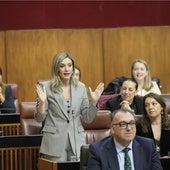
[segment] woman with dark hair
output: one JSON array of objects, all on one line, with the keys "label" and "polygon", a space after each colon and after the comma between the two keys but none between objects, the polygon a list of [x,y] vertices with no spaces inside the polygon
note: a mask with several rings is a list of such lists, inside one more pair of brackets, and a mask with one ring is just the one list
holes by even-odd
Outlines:
[{"label": "woman with dark hair", "polygon": [[145,137],[152,138],[155,142],[156,148],[160,156],[166,156],[169,154],[170,150],[170,125],[166,111],[166,105],[163,99],[160,95],[154,93],[150,93],[146,95],[145,95],[143,99],[143,104],[144,112],[143,117],[140,124],[137,125],[137,135]]},{"label": "woman with dark hair", "polygon": [[4,83],[3,84],[2,77],[2,70],[0,67],[0,113],[2,114],[11,113],[15,113],[16,111],[16,110],[14,102],[14,98],[13,93],[11,88],[12,87],[8,85]]}]

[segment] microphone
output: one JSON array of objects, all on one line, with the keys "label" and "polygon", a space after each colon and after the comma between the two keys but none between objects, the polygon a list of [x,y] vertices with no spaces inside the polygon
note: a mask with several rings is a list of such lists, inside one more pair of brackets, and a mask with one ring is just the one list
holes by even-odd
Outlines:
[{"label": "microphone", "polygon": [[75,115],[74,110],[72,110],[73,124],[74,138],[75,152],[75,156],[71,156],[71,161],[78,161],[78,159],[76,147],[77,146],[76,141],[76,136],[75,129],[76,131],[75,126],[75,120],[74,122]]}]

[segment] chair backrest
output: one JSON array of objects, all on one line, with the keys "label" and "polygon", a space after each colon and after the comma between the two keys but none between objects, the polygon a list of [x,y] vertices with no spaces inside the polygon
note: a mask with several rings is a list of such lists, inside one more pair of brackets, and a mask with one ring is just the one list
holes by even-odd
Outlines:
[{"label": "chair backrest", "polygon": [[155,81],[157,84],[160,90],[162,89],[162,84],[161,86],[160,79],[157,77],[152,77],[152,81]]},{"label": "chair backrest", "polygon": [[119,94],[110,94],[108,95],[101,95],[101,96],[97,104],[100,111],[101,110],[105,110],[105,106],[107,101],[110,99],[111,99],[117,96]]},{"label": "chair backrest", "polygon": [[135,115],[136,124],[140,123],[142,119],[143,115]]},{"label": "chair backrest", "polygon": [[36,106],[36,102],[21,102],[20,105],[20,111],[21,117],[20,115],[21,129],[21,134],[23,135],[27,135],[40,134],[41,129],[42,125],[42,124],[37,122],[34,118],[34,113]]},{"label": "chair backrest", "polygon": [[[102,94],[104,95],[113,94],[118,94],[120,93],[120,89],[122,85],[123,81],[131,77],[127,77],[121,76],[123,77],[117,77],[110,82],[104,90]],[[160,89],[161,91],[162,87],[162,86],[160,82],[160,79],[156,77],[151,77],[153,82],[154,81],[155,81]]]},{"label": "chair backrest", "polygon": [[166,105],[166,110],[167,114],[170,114],[170,94],[161,94],[161,96],[164,100]]},{"label": "chair backrest", "polygon": [[81,119],[81,121],[85,131],[86,143],[88,144],[93,143],[93,142],[103,138],[110,135],[111,116],[111,111],[107,110],[99,110],[96,115],[96,116],[92,122],[90,124],[86,123]]},{"label": "chair backrest", "polygon": [[89,144],[85,144],[87,145],[82,145],[80,149],[80,170],[87,170],[87,166],[89,154]]},{"label": "chair backrest", "polygon": [[14,99],[14,103],[16,108],[16,113],[20,113],[19,103],[18,96],[18,84],[14,83],[7,83],[7,85],[10,85],[13,92]]}]

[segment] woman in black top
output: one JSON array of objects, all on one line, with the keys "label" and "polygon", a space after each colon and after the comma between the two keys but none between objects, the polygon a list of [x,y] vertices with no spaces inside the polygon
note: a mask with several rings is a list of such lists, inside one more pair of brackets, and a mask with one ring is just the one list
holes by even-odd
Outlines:
[{"label": "woman in black top", "polygon": [[144,114],[140,124],[137,125],[137,135],[145,137],[151,138],[155,141],[156,147],[157,150],[161,157],[163,156],[167,156],[169,154],[170,150],[170,124],[169,122],[167,113],[165,112],[166,108],[166,105],[163,99],[160,95],[154,93],[150,93],[146,95],[145,95],[143,99]]},{"label": "woman in black top", "polygon": [[2,70],[0,67],[0,113],[2,114],[11,113],[15,113],[16,111],[15,105],[14,102],[14,98],[11,86],[10,86],[6,84],[2,81]]}]

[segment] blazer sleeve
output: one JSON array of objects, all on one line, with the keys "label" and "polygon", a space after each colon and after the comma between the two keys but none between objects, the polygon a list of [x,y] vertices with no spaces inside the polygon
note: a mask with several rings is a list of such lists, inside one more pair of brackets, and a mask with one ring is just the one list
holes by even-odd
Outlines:
[{"label": "blazer sleeve", "polygon": [[97,151],[93,145],[91,144],[89,147],[89,151],[88,164],[87,169],[90,170],[101,170],[101,164],[98,156]]},{"label": "blazer sleeve", "polygon": [[118,96],[114,97],[114,98],[107,101],[106,103],[105,110],[108,110],[113,111],[119,109],[120,109],[120,96]]}]

